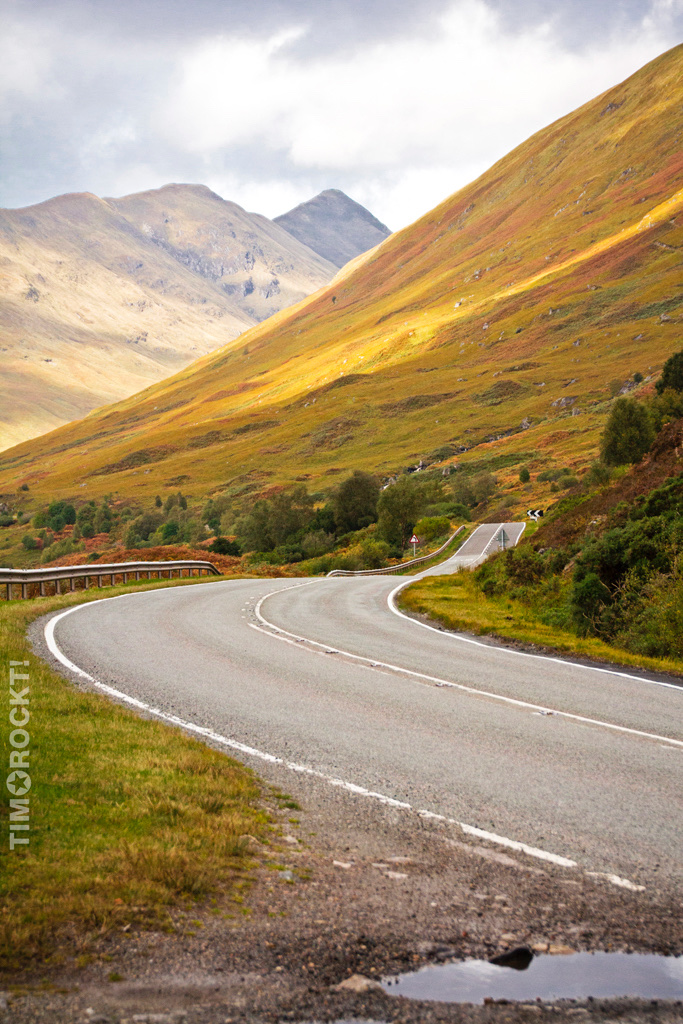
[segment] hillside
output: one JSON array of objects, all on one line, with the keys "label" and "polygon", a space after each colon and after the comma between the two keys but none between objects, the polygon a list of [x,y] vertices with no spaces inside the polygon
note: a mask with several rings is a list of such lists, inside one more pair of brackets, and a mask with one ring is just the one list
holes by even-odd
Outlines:
[{"label": "hillside", "polygon": [[0,384],[5,399],[0,414],[0,448],[37,435],[136,391],[169,375],[329,281],[336,269],[266,218],[246,212],[202,186],[173,185],[111,201],[88,194],[65,195],[26,209],[0,211],[0,319],[1,343]]},{"label": "hillside", "polygon": [[299,205],[285,214],[275,217],[273,221],[311,249],[340,268],[354,258],[381,243],[392,232],[366,209],[338,190],[330,189]]},{"label": "hillside", "polygon": [[0,491],[13,492],[24,481],[34,497],[134,492],[141,498],[178,483],[195,496],[239,485],[256,490],[270,484],[309,478],[311,487],[329,487],[337,474],[356,467],[389,474],[422,458],[435,463],[450,456],[494,465],[524,461],[534,470],[558,460],[580,472],[592,458],[611,397],[622,388],[645,390],[681,339],[683,208],[683,46],[664,54],[624,82],[533,136],[477,179],[420,220],[345,267],[327,287],[168,379],[133,397],[3,454],[0,464]]}]

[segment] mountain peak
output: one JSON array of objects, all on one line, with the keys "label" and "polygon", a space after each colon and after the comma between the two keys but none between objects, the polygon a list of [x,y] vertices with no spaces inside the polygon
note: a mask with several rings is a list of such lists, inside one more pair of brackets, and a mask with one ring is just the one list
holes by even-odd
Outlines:
[{"label": "mountain peak", "polygon": [[328,189],[284,214],[274,218],[275,222],[299,240],[338,267],[344,266],[347,262],[380,243],[391,234],[390,230],[365,208],[338,189]]}]

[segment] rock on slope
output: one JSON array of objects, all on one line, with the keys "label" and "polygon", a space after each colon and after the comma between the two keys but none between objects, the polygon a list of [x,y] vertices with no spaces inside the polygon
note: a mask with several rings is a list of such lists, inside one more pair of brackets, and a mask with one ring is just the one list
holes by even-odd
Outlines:
[{"label": "rock on slope", "polygon": [[340,268],[350,260],[374,247],[391,234],[390,230],[362,206],[337,189],[330,189],[322,192],[314,198],[275,218],[275,222],[304,244]]},{"label": "rock on slope", "polygon": [[273,313],[300,300],[330,280],[337,269],[266,218],[248,213],[202,186],[174,185],[116,200],[104,200],[88,193],[64,195],[28,208],[0,211],[0,386],[4,398],[0,412],[0,448],[43,433],[168,376],[225,343]]}]

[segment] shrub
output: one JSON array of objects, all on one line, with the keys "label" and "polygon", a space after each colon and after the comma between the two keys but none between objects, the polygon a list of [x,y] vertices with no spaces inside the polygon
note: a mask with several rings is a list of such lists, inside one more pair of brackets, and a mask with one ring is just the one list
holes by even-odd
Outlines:
[{"label": "shrub", "polygon": [[530,473],[528,468],[525,466],[520,469],[519,474],[519,479],[522,484],[527,484],[530,480]]},{"label": "shrub", "polygon": [[604,606],[610,602],[611,596],[609,591],[596,573],[590,572],[578,580],[574,580],[570,601],[572,617],[576,628],[580,635],[585,635],[589,632],[597,632],[597,622]]},{"label": "shrub", "polygon": [[224,537],[216,537],[209,547],[208,550],[214,553],[239,557],[241,552],[239,546],[236,542]]},{"label": "shrub", "polygon": [[22,543],[23,547],[27,550],[33,550],[37,549],[43,546],[38,539],[32,535],[27,534],[22,537]]},{"label": "shrub", "polygon": [[167,544],[177,539],[180,531],[180,528],[178,522],[173,520],[164,523],[161,529],[161,535],[162,543]]},{"label": "shrub", "polygon": [[414,531],[419,538],[427,543],[450,532],[450,520],[444,516],[423,518],[415,524]]},{"label": "shrub", "polygon": [[356,469],[351,477],[347,478],[338,488],[333,500],[334,513],[337,529],[341,532],[355,531],[369,525],[377,520],[377,509],[380,489],[378,480],[372,475]]},{"label": "shrub", "polygon": [[381,568],[385,566],[390,553],[390,546],[386,542],[374,540],[370,538],[366,538],[360,545],[360,555],[363,569],[372,569]]},{"label": "shrub", "polygon": [[586,483],[593,486],[603,486],[609,482],[610,476],[610,472],[609,468],[596,459],[591,465],[585,477]]},{"label": "shrub", "polygon": [[683,391],[683,349],[668,358],[663,366],[661,376],[655,386],[657,393],[661,395],[666,389],[670,388],[677,392]]},{"label": "shrub", "polygon": [[651,446],[655,435],[649,412],[645,406],[633,399],[624,397],[616,399],[609,416],[601,440],[601,458],[606,465],[621,465],[639,462]]},{"label": "shrub", "polygon": [[401,476],[397,482],[382,492],[378,502],[378,527],[381,537],[390,544],[397,544],[404,548],[412,532],[413,526],[425,504],[425,496],[423,491],[410,476]]}]

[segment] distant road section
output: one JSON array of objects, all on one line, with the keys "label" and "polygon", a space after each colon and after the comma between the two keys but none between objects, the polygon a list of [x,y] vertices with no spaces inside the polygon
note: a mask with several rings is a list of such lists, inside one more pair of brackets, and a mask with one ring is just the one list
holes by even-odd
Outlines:
[{"label": "distant road section", "polygon": [[457,552],[445,561],[426,570],[419,576],[451,574],[462,568],[473,568],[479,564],[495,551],[516,546],[520,539],[525,528],[525,523],[512,523],[503,523],[483,524],[478,526]]}]

